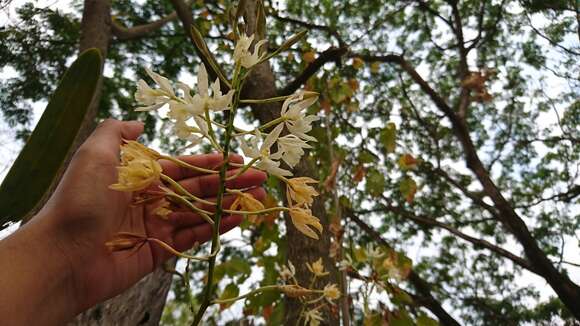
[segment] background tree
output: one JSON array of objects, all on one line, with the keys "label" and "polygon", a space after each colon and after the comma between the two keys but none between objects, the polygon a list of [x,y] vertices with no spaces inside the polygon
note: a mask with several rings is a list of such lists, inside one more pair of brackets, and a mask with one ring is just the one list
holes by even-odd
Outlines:
[{"label": "background tree", "polygon": [[[569,277],[578,282],[578,262],[573,254],[578,242],[580,106],[578,100],[579,15],[576,1],[558,1],[549,6],[537,1],[289,1],[282,3],[265,1],[268,45],[273,49],[300,27],[310,30],[306,40],[268,65],[260,66],[247,90],[247,98],[288,94],[301,87],[321,92],[320,121],[314,131],[318,144],[298,167],[298,175],[318,174],[324,181],[325,196],[315,205],[330,237],[316,243],[295,238],[294,229],[266,218],[258,225],[244,225],[243,239],[252,246],[224,252],[224,279],[221,285],[256,281],[248,275],[262,267],[261,285],[277,281],[276,264],[283,264],[286,257],[296,265],[299,275],[307,278],[306,264],[322,256],[334,278],[346,280],[354,303],[341,302],[342,315],[359,322],[364,316],[419,321],[426,309],[446,325],[460,321],[470,324],[518,324],[525,321],[549,322],[554,318],[569,320],[580,310],[580,291]],[[0,82],[0,102],[5,119],[25,139],[31,116],[31,102],[44,100],[52,91],[69,58],[74,55],[79,40],[99,40],[81,36],[93,31],[102,35],[108,52],[98,117],[139,118],[147,122],[147,135],[164,134],[163,117],[140,116],[132,110],[135,79],[143,76],[142,66],[153,66],[171,78],[195,71],[198,61],[188,26],[195,25],[219,58],[220,49],[231,48],[226,1],[188,2],[175,1],[115,2],[88,1],[76,4],[76,13],[66,14],[30,4],[19,9],[20,23],[5,25],[1,32],[0,62],[16,71],[17,76]],[[413,270],[399,287],[394,287],[369,304],[370,310],[362,311],[361,282],[370,268],[361,254],[369,243],[398,250],[413,258]],[[245,302],[246,319],[259,315],[274,323],[283,319],[283,305],[280,297],[269,293]],[[538,298],[544,282],[532,288],[516,280],[534,273],[547,283],[557,295],[544,302]],[[157,323],[158,315],[149,311],[150,304],[140,305],[122,298],[123,307],[144,308],[130,317],[134,322]],[[251,112],[264,123],[279,114],[279,106],[254,106]],[[332,257],[338,260],[349,255],[360,272],[335,270]],[[252,31],[255,27],[256,1],[246,1],[246,22]],[[182,309],[183,289],[174,282],[175,298],[167,309]],[[82,24],[97,4],[101,10],[101,24]],[[297,321],[295,301],[286,305],[286,321]],[[179,143],[166,136],[160,145],[172,151],[180,147]],[[170,282],[158,288],[157,312]],[[98,319],[104,315],[98,309],[89,314]],[[329,312],[329,318],[338,318],[338,309]],[[194,273],[193,285],[203,277]],[[117,320],[124,311],[107,317]],[[164,319],[173,322],[179,312]]]}]

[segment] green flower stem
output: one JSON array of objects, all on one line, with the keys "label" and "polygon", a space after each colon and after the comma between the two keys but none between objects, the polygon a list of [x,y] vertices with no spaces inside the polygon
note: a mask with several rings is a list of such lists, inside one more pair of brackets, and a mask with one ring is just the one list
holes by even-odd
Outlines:
[{"label": "green flower stem", "polygon": [[283,101],[291,97],[293,95],[288,95],[286,96],[280,96],[271,98],[261,99],[244,99],[240,101],[240,103],[247,104],[264,104],[278,102]]},{"label": "green flower stem", "polygon": [[176,256],[192,260],[203,261],[208,261],[212,256],[213,255],[195,257],[197,256],[191,256],[180,252],[176,250],[168,244],[158,239],[154,238],[148,238],[146,239],[148,242],[152,242],[160,246],[167,251]]},{"label": "green flower stem", "polygon": [[262,209],[264,210],[250,211],[245,211],[231,210],[225,209],[222,211],[229,214],[250,215],[256,215],[279,211],[289,211],[290,209],[286,207],[271,207],[273,208]]},{"label": "green flower stem", "polygon": [[[204,298],[199,309],[196,314],[192,325],[199,325],[205,312],[212,301],[214,282],[214,274],[217,252],[220,246],[219,233],[219,227],[224,211],[222,207],[223,198],[225,193],[226,174],[229,164],[229,154],[230,144],[234,128],[234,120],[239,103],[241,90],[241,82],[238,78],[241,70],[239,63],[236,63],[232,80],[232,87],[235,91],[235,95],[230,112],[224,112],[224,114],[229,113],[228,120],[224,137],[223,150],[224,165],[221,166],[219,174],[220,179],[216,201],[216,211],[214,215],[215,224],[213,227],[212,246],[211,244],[212,252],[216,252],[216,256],[209,257],[208,266],[208,277],[203,296]],[[212,123],[207,124],[211,126]]]},{"label": "green flower stem", "polygon": [[279,118],[272,120],[265,124],[259,127],[259,130],[262,131],[267,130],[267,129],[287,120],[287,118],[285,117],[279,117]]},{"label": "green flower stem", "polygon": [[191,261],[188,259],[186,263],[186,267],[183,276],[182,280],[186,289],[186,293],[189,304],[190,311],[193,313],[195,312],[195,299],[192,293],[191,286],[189,282],[190,278],[190,265]]},{"label": "green flower stem", "polygon": [[[293,94],[289,95],[262,99],[246,99],[240,100],[241,103],[246,104],[264,104],[278,102],[284,101],[289,98],[295,95]],[[304,98],[308,98],[316,96],[317,98],[320,94],[318,92],[308,91],[304,91]]]},{"label": "green flower stem", "polygon": [[162,159],[168,160],[176,164],[181,167],[187,168],[195,171],[204,173],[209,174],[217,174],[220,172],[219,171],[207,169],[195,166],[185,162],[173,157],[163,155],[159,157]]},{"label": "green flower stem", "polygon": [[287,184],[289,183],[289,181],[286,177],[279,175],[272,175],[274,176],[280,180]]},{"label": "green flower stem", "polygon": [[214,222],[209,215],[208,212],[197,207],[190,202],[182,196],[175,194],[165,194],[168,196],[175,199],[189,208],[193,211],[200,215],[205,221],[213,227],[215,223]]},{"label": "green flower stem", "polygon": [[[168,182],[180,192],[181,194],[186,196],[192,199],[197,202],[211,206],[215,206],[217,204],[216,203],[200,198],[192,194],[184,188],[177,182],[171,178],[163,174],[161,174],[161,179]],[[207,214],[211,214],[211,212],[203,211]]]},{"label": "green flower stem", "polygon": [[[258,127],[258,128],[260,131],[264,131],[271,127],[272,127],[278,124],[287,120],[287,118],[285,117],[279,117],[279,118],[272,120],[267,123],[263,125]],[[254,130],[250,131],[247,131],[239,132],[233,135],[235,137],[237,137],[245,135],[254,133]]]},{"label": "green flower stem", "polygon": [[277,49],[273,52],[261,59],[257,64],[267,61],[273,57],[286,50],[287,50],[293,45],[305,37],[308,32],[309,31],[305,29],[297,33],[292,36]]},{"label": "green flower stem", "polygon": [[[224,152],[224,149],[220,146],[215,137],[215,133],[212,126],[212,120],[209,114],[209,109],[207,106],[204,111],[204,116],[207,124],[208,130],[209,139],[212,144],[218,151],[223,152]],[[228,156],[224,156],[225,159]]]},{"label": "green flower stem", "polygon": [[280,289],[278,285],[271,285],[267,286],[264,286],[257,289],[251,291],[243,295],[233,298],[221,299],[217,299],[211,302],[214,304],[220,304],[234,302],[238,300],[243,299],[252,295],[266,291],[274,290],[278,290],[279,291]]},{"label": "green flower stem", "polygon": [[235,167],[242,167],[246,164],[241,163],[229,162],[229,165]]},{"label": "green flower stem", "polygon": [[226,178],[226,181],[229,181],[235,179],[241,175],[245,172],[250,168],[252,167],[254,163],[255,163],[261,159],[261,157],[260,157],[252,159],[248,164],[247,164],[243,166],[243,168],[238,171],[233,175],[229,177]]},{"label": "green flower stem", "polygon": [[[247,134],[252,132],[254,131],[249,131],[239,128],[235,126],[234,125],[234,130],[239,133],[243,134]],[[223,129],[227,129],[227,126],[220,123],[212,120],[212,124],[213,124]]]}]

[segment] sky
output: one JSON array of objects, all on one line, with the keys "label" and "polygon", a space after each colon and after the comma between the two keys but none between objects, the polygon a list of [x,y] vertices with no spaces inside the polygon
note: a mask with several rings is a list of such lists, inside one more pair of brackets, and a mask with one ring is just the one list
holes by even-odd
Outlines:
[{"label": "sky", "polygon": [[[13,141],[13,135],[9,127],[0,122],[0,157],[5,158],[0,164],[0,180],[2,180],[8,170],[8,168],[16,157],[22,145],[21,143]],[[518,284],[526,286],[532,286],[539,289],[543,300],[555,294],[543,279],[531,273],[524,271],[521,278],[517,279]],[[14,9],[27,1],[21,0],[15,0],[8,6],[0,11],[0,26],[13,22],[15,18]],[[570,239],[564,248],[566,259],[571,261],[580,262],[580,253],[578,250],[578,242],[574,239]],[[407,253],[410,257],[417,260],[421,257],[430,256],[436,249],[423,246],[418,238],[417,245]],[[36,1],[39,6],[48,6],[65,11],[70,11],[70,5],[69,1]],[[44,108],[45,103],[34,103],[34,120],[33,125],[37,122]],[[571,277],[575,282],[580,283],[580,269],[576,268],[569,268]],[[0,240],[9,234],[17,229],[18,223],[3,230],[0,230]],[[0,78],[7,78],[15,73],[8,68],[2,67],[0,70]],[[560,81],[547,81],[551,86],[548,91],[552,90],[557,95],[557,87],[567,87],[564,85],[559,85]],[[237,230],[229,234],[229,239],[239,239],[243,237],[240,231]],[[505,248],[517,252],[521,251],[516,243],[510,243]],[[544,119],[540,119],[545,123],[550,123],[553,119],[553,115],[547,115]],[[193,76],[184,76],[186,82],[194,80]],[[238,305],[232,309],[235,311],[241,311],[241,307]],[[427,75],[428,71],[422,71],[419,69],[420,74]],[[463,171],[465,167],[453,167]],[[534,21],[541,25],[541,20]],[[438,235],[442,236],[443,232]]]}]

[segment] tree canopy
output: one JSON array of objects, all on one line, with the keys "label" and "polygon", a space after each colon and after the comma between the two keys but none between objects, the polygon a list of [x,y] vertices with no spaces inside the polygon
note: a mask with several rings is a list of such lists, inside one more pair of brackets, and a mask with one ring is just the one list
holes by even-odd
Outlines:
[{"label": "tree canopy", "polygon": [[[579,95],[580,15],[577,1],[476,0],[396,1],[287,0],[263,2],[266,14],[265,36],[271,53],[298,30],[308,30],[306,38],[270,61],[277,95],[287,95],[300,88],[321,93],[320,101],[311,113],[321,116],[312,133],[317,142],[307,155],[308,170],[320,177],[321,209],[327,216],[325,263],[343,267],[333,271],[333,277],[346,279],[351,300],[344,301],[353,323],[378,326],[383,321],[428,325],[438,319],[441,324],[516,325],[526,322],[544,324],[562,320],[571,324],[580,312],[580,266],[578,231],[580,227],[580,108]],[[183,146],[166,127],[166,117],[134,112],[135,81],[146,76],[143,67],[151,67],[172,79],[191,78],[201,62],[186,26],[193,23],[218,61],[226,61],[233,47],[228,11],[238,3],[226,1],[146,1],[112,1],[109,39],[98,118],[140,119],[146,122],[147,140],[159,139],[161,148],[173,153]],[[78,47],[83,3],[75,1],[69,14],[28,3],[18,8],[16,23],[8,23],[0,29],[0,63],[15,71],[15,77],[0,80],[0,107],[4,119],[25,140],[31,127],[32,103],[48,99]],[[253,283],[274,284],[279,277],[280,267],[313,244],[288,242],[290,231],[278,216],[272,215],[243,225],[239,246],[227,246],[218,265],[222,297],[235,296]],[[268,293],[250,298],[236,308],[238,315],[214,314],[215,322],[249,319],[277,324],[284,318],[284,300],[279,294]],[[179,324],[189,321],[183,284],[175,281],[162,323]],[[203,281],[203,273],[193,273],[193,285]],[[246,114],[266,119],[255,107]],[[271,193],[277,193],[276,181],[270,180]],[[372,257],[375,250],[382,250],[383,256]],[[339,307],[327,313],[338,315]],[[249,277],[260,270],[260,278]]]}]

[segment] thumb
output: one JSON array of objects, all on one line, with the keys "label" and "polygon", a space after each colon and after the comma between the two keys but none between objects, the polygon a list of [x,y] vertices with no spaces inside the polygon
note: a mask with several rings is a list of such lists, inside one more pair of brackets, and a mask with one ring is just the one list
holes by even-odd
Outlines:
[{"label": "thumb", "polygon": [[142,134],[144,129],[144,125],[142,122],[136,121],[123,121],[122,124],[121,129],[121,133],[123,138],[129,140],[135,140]]},{"label": "thumb", "polygon": [[144,127],[143,123],[136,121],[120,121],[112,119],[107,119],[98,125],[92,134],[83,145],[88,147],[97,148],[101,151],[115,153],[114,155],[118,155],[119,147],[122,143],[122,139],[131,140],[135,140],[143,131]]}]

